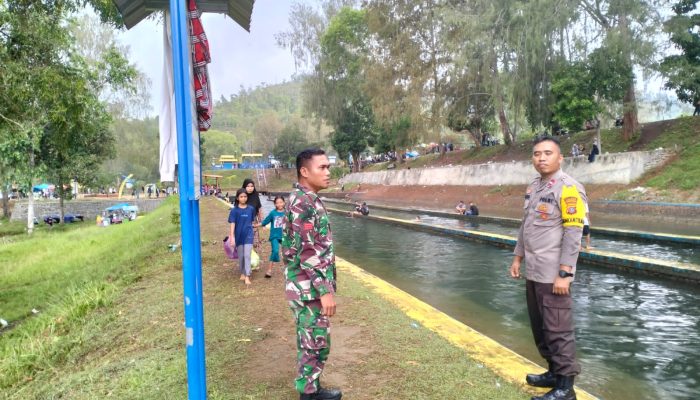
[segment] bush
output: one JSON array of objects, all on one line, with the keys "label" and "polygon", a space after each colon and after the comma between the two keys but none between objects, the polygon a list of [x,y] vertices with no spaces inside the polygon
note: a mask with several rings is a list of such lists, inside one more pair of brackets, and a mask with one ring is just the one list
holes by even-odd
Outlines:
[{"label": "bush", "polygon": [[350,169],[347,167],[331,167],[330,170],[332,179],[338,179],[342,178],[346,174],[350,173]]}]

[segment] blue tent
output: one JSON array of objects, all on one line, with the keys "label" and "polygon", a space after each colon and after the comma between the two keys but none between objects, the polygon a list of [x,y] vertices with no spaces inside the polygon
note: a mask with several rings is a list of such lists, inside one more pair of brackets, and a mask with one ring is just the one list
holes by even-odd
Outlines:
[{"label": "blue tent", "polygon": [[52,185],[44,183],[44,184],[33,185],[33,191],[37,191],[48,190]]},{"label": "blue tent", "polygon": [[123,209],[131,206],[127,203],[120,203],[122,204],[117,204],[107,208],[106,211],[115,211]]}]

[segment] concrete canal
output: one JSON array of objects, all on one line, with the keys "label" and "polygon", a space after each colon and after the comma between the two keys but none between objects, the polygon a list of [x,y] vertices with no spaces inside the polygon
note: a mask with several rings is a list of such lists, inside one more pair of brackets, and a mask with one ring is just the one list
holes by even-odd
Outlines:
[{"label": "concrete canal", "polygon": [[[580,263],[576,282],[573,288],[578,354],[584,371],[577,384],[604,399],[639,400],[700,398],[700,370],[696,358],[700,351],[700,289],[696,283],[686,283],[622,272]],[[332,221],[337,254],[485,334],[526,357],[541,363],[533,344],[524,302],[524,281],[508,278],[507,273],[511,258],[511,251],[492,246],[363,219],[332,215]],[[667,256],[672,249],[674,259],[698,263],[698,254],[691,249],[685,252],[682,246],[653,245],[624,240],[627,251],[652,257]],[[616,251],[622,251],[619,239],[594,238],[594,244],[599,247],[609,246]],[[477,229],[513,234],[514,228],[482,223]],[[438,219],[440,223],[465,224],[461,221]]]},{"label": "concrete canal", "polygon": [[[600,234],[592,234],[592,245],[595,249],[662,260],[696,264],[700,264],[700,249],[691,245],[679,243],[656,243]],[[471,230],[502,234],[517,237],[518,228],[508,224],[493,222],[480,222],[476,220],[470,220],[447,218],[411,212],[401,212],[378,209],[372,209],[371,215],[391,217],[401,219],[414,219],[417,215],[423,223],[436,224]],[[330,206],[340,208],[335,203]],[[350,208],[347,204],[344,209]]]}]

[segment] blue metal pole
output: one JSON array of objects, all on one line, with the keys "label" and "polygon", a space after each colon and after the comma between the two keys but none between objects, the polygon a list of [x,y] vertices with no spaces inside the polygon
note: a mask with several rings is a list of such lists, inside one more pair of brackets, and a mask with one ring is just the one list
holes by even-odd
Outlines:
[{"label": "blue metal pole", "polygon": [[170,0],[172,42],[178,152],[178,170],[183,269],[184,303],[187,363],[188,400],[202,400],[207,398],[202,294],[201,251],[199,216],[199,188],[195,186],[193,158],[192,122],[193,114],[192,98],[190,89],[191,71],[185,0]]}]

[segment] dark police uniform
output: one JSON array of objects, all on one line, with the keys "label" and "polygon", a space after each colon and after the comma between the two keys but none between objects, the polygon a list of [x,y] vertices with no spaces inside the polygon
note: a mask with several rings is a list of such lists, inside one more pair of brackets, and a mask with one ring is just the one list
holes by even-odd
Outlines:
[{"label": "dark police uniform", "polygon": [[526,265],[526,293],[528,310],[534,339],[541,356],[547,360],[552,373],[563,376],[574,376],[580,373],[580,368],[576,360],[574,329],[572,310],[572,300],[570,295],[557,295],[553,293],[553,284],[559,273],[560,265],[570,266],[575,275],[587,199],[583,186],[560,169],[547,181],[543,181],[540,177],[536,178],[528,188],[525,197],[524,214],[514,254],[524,258]]}]

